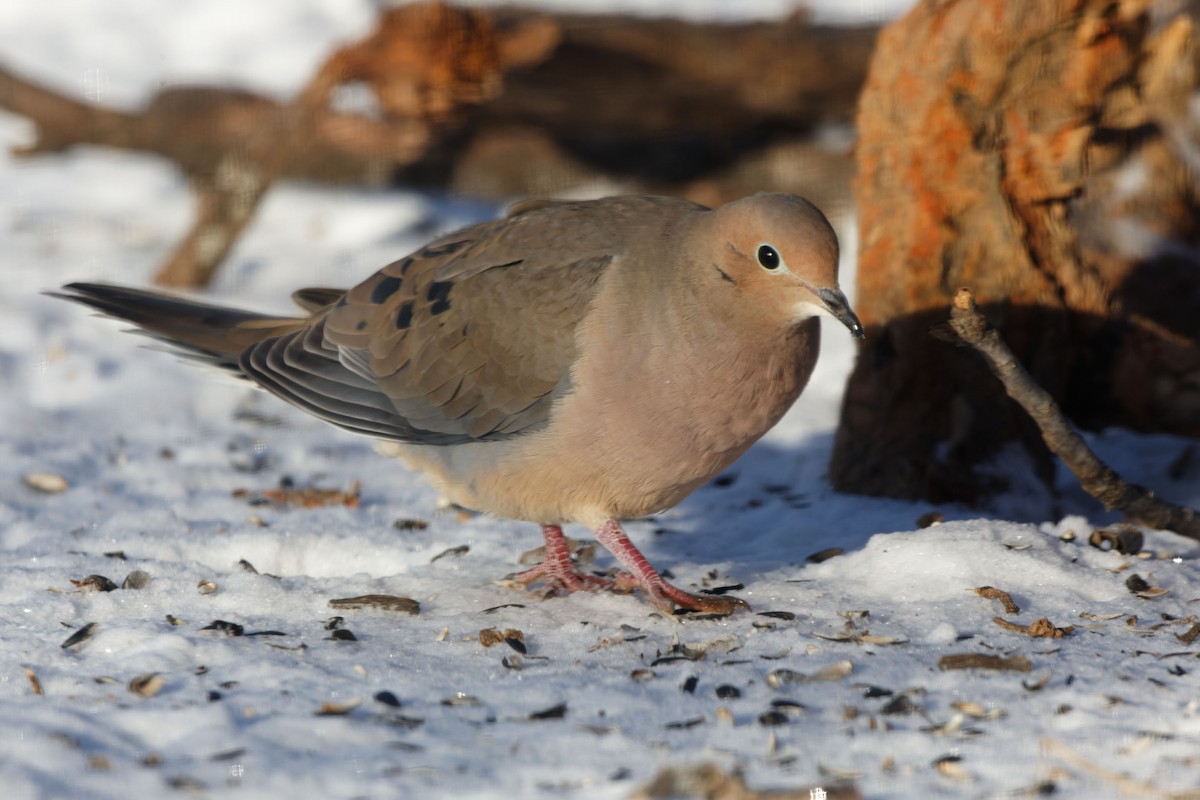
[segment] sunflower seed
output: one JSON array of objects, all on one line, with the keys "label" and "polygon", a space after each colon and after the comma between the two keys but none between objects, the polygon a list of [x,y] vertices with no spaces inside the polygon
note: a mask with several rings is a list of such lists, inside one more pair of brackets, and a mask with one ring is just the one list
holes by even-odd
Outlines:
[{"label": "sunflower seed", "polygon": [[23,480],[28,487],[36,491],[48,494],[58,494],[69,488],[69,484],[65,477],[56,473],[46,472],[35,472],[24,475]]},{"label": "sunflower seed", "polygon": [[129,681],[128,688],[130,692],[140,697],[149,698],[159,693],[165,685],[165,680],[158,672],[153,672],[134,677]]},{"label": "sunflower seed", "polygon": [[100,624],[95,622],[90,622],[79,628],[60,645],[62,649],[68,649],[81,646],[93,637]]}]

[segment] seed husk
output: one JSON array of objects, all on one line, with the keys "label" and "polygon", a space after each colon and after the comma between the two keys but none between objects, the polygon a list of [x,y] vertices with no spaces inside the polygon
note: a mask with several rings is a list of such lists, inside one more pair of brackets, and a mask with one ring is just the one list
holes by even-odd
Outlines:
[{"label": "seed husk", "polygon": [[129,681],[128,688],[131,693],[143,698],[149,698],[159,693],[165,685],[165,680],[158,672],[152,672],[141,675],[135,677]]},{"label": "seed husk", "polygon": [[59,646],[63,649],[77,648],[91,639],[95,634],[100,624],[95,622],[90,622],[79,628]]}]

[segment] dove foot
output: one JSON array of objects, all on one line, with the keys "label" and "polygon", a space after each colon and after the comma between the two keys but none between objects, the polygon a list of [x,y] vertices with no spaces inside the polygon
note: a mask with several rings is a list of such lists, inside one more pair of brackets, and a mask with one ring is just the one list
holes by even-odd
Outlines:
[{"label": "dove foot", "polygon": [[611,552],[629,573],[624,579],[632,581],[646,592],[654,606],[669,616],[675,616],[679,610],[699,613],[729,615],[740,609],[750,610],[749,604],[736,597],[712,595],[696,595],[675,587],[663,579],[626,535],[618,520],[611,519],[596,531],[597,540]]},{"label": "dove foot", "polygon": [[545,542],[544,559],[540,564],[510,576],[513,580],[526,585],[541,581],[568,592],[629,589],[636,585],[631,576],[620,576],[615,580],[588,574],[580,571],[571,560],[570,550],[560,525],[543,525],[542,529]]}]

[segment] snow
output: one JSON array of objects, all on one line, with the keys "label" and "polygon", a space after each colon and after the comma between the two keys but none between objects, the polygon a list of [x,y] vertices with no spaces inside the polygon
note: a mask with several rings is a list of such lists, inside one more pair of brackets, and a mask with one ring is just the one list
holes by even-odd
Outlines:
[{"label": "snow", "polygon": [[[837,324],[826,326],[823,356],[811,385],[789,416],[725,476],[661,517],[628,525],[649,558],[685,586],[745,584],[739,594],[758,611],[791,612],[793,619],[743,614],[723,620],[666,621],[638,596],[585,595],[548,599],[497,584],[540,539],[532,525],[447,512],[422,478],[373,453],[370,441],[336,431],[276,401],[143,346],[146,341],[40,292],[80,278],[143,284],[189,222],[186,182],[158,159],[91,149],[19,162],[6,151],[31,136],[27,121],[0,113],[0,218],[4,281],[0,282],[0,559],[0,780],[5,798],[219,796],[625,798],[665,767],[712,762],[756,788],[808,789],[850,780],[868,797],[1015,796],[1053,785],[1062,797],[1114,796],[1123,787],[1149,793],[1200,786],[1197,648],[1185,641],[1199,597],[1196,544],[1167,532],[1147,533],[1147,559],[1098,550],[1085,543],[1092,529],[1114,521],[1062,474],[1054,494],[1038,486],[1019,453],[1005,453],[993,469],[1016,477],[1013,490],[985,509],[942,506],[943,524],[917,529],[930,505],[836,494],[825,478],[843,383],[852,365],[853,343]],[[9,65],[83,93],[89,69],[117,102],[134,104],[163,83],[225,80],[286,94],[329,47],[366,29],[372,4],[315,0],[263,3],[154,4],[109,0],[57,6],[12,1],[0,7],[0,49]],[[299,285],[348,285],[444,230],[497,212],[467,200],[402,192],[363,192],[287,184],[274,189],[212,291],[216,300],[279,311]],[[1115,468],[1173,501],[1200,505],[1200,465],[1169,471],[1186,441],[1111,430],[1088,440]],[[287,475],[299,486],[362,487],[361,504],[307,510],[250,504],[233,491],[273,489]],[[1031,672],[938,669],[940,658],[961,652],[1028,658]],[[330,599],[389,593],[419,600],[420,614],[330,608]],[[81,591],[70,582],[99,573],[120,584],[135,569],[152,576],[143,590]],[[1073,634],[1040,640],[997,626],[994,616],[1025,625],[1043,616]],[[34,491],[23,480],[38,471],[63,475],[70,487],[57,495]],[[483,628],[524,632],[525,656],[505,644],[482,647]],[[816,677],[849,661],[851,673],[832,680],[778,684],[778,669]],[[853,287],[853,219],[841,219],[845,284]],[[782,698],[806,707],[769,727],[759,717]],[[164,678],[160,692],[141,698],[126,685],[149,672]],[[894,14],[896,3],[822,3],[822,7]],[[985,585],[1008,591],[1019,614],[973,591]],[[1125,585],[1133,573],[1167,593],[1143,599]],[[86,623],[97,623],[93,638],[67,649],[60,646]],[[337,615],[358,640],[335,640],[325,621]],[[240,638],[205,628],[218,619],[245,626]],[[716,4],[674,2],[663,9],[707,14]],[[345,715],[316,715],[323,704],[357,701]],[[704,658],[659,661],[685,644]],[[845,552],[818,564],[805,558],[832,546]],[[562,718],[530,718],[565,703]],[[735,686],[740,697],[717,697],[717,686]],[[374,698],[390,691],[400,708]],[[772,15],[778,5],[746,4]]]}]

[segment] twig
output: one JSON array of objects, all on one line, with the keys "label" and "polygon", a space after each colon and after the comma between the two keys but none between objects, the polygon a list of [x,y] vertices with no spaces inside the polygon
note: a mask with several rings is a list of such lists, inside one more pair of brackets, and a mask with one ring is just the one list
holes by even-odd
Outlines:
[{"label": "twig", "polygon": [[1050,394],[1040,387],[1020,364],[998,333],[977,309],[970,288],[960,288],[955,297],[949,325],[962,341],[982,354],[1008,394],[1026,411],[1038,426],[1049,449],[1062,460],[1078,479],[1082,487],[1101,502],[1106,509],[1123,511],[1129,520],[1156,529],[1166,529],[1200,541],[1200,515],[1193,509],[1177,506],[1157,498],[1152,491],[1126,481],[1097,457],[1066,419]]}]

